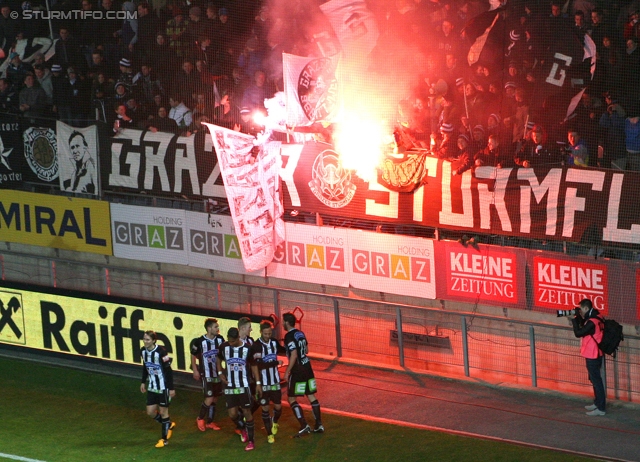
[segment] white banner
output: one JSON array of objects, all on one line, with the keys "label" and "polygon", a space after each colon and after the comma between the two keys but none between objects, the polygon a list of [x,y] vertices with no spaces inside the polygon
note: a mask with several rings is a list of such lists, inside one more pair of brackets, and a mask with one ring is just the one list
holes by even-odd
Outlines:
[{"label": "white banner", "polygon": [[262,148],[256,156],[252,155],[254,137],[211,124],[206,124],[211,134],[223,178],[235,229],[239,240],[243,262],[247,271],[252,272],[263,269],[272,261],[276,248],[284,239],[284,224],[282,220],[283,209],[280,192],[279,170],[281,162],[279,152],[281,143],[270,143]]},{"label": "white banner", "polygon": [[336,117],[339,107],[339,84],[336,75],[337,66],[339,61],[339,56],[317,58],[313,57],[302,57],[283,53],[283,70],[287,112],[287,126],[307,126],[317,122],[331,122]]},{"label": "white banner", "polygon": [[59,171],[60,187],[63,191],[98,195],[99,191],[98,152],[98,139],[97,126],[94,125],[86,128],[75,128],[57,120],[56,132],[57,136],[57,151]]},{"label": "white banner", "polygon": [[267,276],[297,281],[345,287],[349,286],[349,276],[346,262],[347,254],[347,237],[345,229],[326,227],[322,227],[292,223],[285,223],[286,233],[286,242],[278,250],[274,256],[274,260],[267,268]]},{"label": "white banner", "polygon": [[255,276],[264,276],[264,270],[260,270],[250,273],[246,271],[242,259],[242,255],[239,242],[230,216],[218,215],[186,211],[186,233],[188,256],[190,266],[240,274],[249,274]]},{"label": "white banner", "polygon": [[340,42],[344,56],[347,61],[364,61],[364,58],[375,48],[379,35],[379,30],[373,14],[367,7],[366,1],[360,0],[332,0],[319,6],[331,24]]},{"label": "white banner", "polygon": [[374,291],[432,299],[436,298],[436,290],[433,240],[427,239],[362,231],[347,229],[349,278],[350,285],[356,288]]},{"label": "white banner", "polygon": [[181,210],[142,207],[111,203],[111,210],[113,249],[113,253],[115,257],[147,261],[188,265],[188,256],[186,252],[185,211]]}]

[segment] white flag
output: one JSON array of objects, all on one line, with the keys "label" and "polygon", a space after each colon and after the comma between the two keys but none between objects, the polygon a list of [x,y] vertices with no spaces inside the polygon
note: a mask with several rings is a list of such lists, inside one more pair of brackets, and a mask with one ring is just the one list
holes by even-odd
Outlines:
[{"label": "white flag", "polygon": [[339,107],[339,83],[336,75],[336,71],[339,60],[339,56],[317,58],[311,57],[302,57],[283,53],[283,68],[287,114],[287,126],[307,126],[317,122],[331,122],[336,117]]},{"label": "white flag", "polygon": [[75,128],[57,120],[56,132],[57,136],[57,151],[59,171],[60,187],[63,191],[98,195],[99,191],[98,158],[98,134],[96,125],[85,128]]},{"label": "white flag", "polygon": [[245,268],[249,272],[263,269],[272,261],[277,246],[284,242],[284,223],[282,219],[283,209],[280,198],[279,168],[281,163],[279,142],[270,142],[263,146],[255,159],[252,153],[254,137],[211,124],[206,123],[212,137],[225,186],[226,193]]},{"label": "white flag", "polygon": [[366,57],[375,47],[379,36],[379,30],[373,14],[368,8],[366,2],[362,0],[332,0],[319,6],[329,21],[340,43],[345,59],[349,61],[355,60],[359,61],[363,61]]}]

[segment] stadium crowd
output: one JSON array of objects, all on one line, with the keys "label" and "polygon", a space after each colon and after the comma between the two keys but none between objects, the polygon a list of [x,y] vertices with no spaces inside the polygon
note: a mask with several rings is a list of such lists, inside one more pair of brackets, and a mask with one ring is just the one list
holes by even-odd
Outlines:
[{"label": "stadium crowd", "polygon": [[[393,49],[388,44],[410,48],[424,68],[398,107],[396,137],[400,150],[423,147],[442,158],[459,160],[453,174],[460,174],[476,165],[527,166],[562,163],[579,166],[620,167],[640,171],[640,53],[638,49],[640,0],[509,0],[497,9],[501,16],[499,40],[488,40],[479,60],[470,66],[466,57],[475,39],[470,32],[490,6],[487,0],[378,0],[367,3],[378,23],[381,36],[372,54],[371,73],[378,72]],[[197,132],[205,120],[248,133],[253,130],[250,114],[264,108],[264,100],[283,88],[282,51],[305,56],[321,54],[309,20],[319,11],[317,0],[278,3],[255,0],[156,0],[139,2],[112,0],[61,0],[50,2],[50,11],[76,10],[132,13],[124,19],[21,19],[28,10],[47,11],[44,0],[23,1],[3,0],[0,9],[0,38],[3,52],[10,62],[0,82],[0,111],[31,117],[53,117],[79,127],[99,118],[115,128],[131,127],[189,135]],[[554,98],[542,98],[537,88],[546,77],[556,44],[570,36],[580,37],[590,35],[597,49],[595,73],[575,88],[585,90],[571,120],[564,121],[566,109],[552,105]],[[18,39],[48,36],[50,28],[57,39],[54,55],[49,59],[37,51],[32,62],[24,63],[15,48]]]}]

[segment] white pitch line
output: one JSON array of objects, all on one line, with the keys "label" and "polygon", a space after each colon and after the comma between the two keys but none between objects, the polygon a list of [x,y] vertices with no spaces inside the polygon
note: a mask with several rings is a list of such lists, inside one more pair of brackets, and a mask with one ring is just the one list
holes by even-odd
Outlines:
[{"label": "white pitch line", "polygon": [[46,462],[41,460],[29,458],[24,457],[10,454],[2,453],[0,453],[0,458],[2,458],[20,461],[25,462]]}]

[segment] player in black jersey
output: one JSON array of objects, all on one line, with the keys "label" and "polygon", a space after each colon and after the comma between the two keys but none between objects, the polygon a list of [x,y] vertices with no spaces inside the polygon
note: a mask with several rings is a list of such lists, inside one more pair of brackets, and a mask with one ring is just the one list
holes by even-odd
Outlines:
[{"label": "player in black jersey", "polygon": [[[267,433],[267,439],[269,443],[274,443],[278,428],[278,421],[282,412],[280,379],[278,366],[283,364],[283,360],[278,360],[277,353],[284,354],[285,350],[277,341],[272,338],[273,328],[273,324],[268,321],[263,321],[260,325],[261,337],[251,346],[252,369],[253,375],[256,379],[256,392],[259,403],[262,407],[262,417]],[[272,419],[270,415],[270,402],[274,402],[274,412]]]},{"label": "player in black jersey", "polygon": [[[237,322],[240,338],[247,346],[251,347],[255,343],[254,339],[250,336],[252,329],[251,322],[250,318],[246,317],[241,317]],[[256,387],[255,378],[252,374],[249,378],[250,384],[251,393],[254,398],[256,395]],[[255,414],[255,412],[260,406],[257,400],[253,400],[251,411],[252,414]]]},{"label": "player in black jersey", "polygon": [[222,383],[220,378],[218,377],[216,359],[220,345],[224,343],[224,339],[219,333],[219,324],[217,319],[213,318],[207,318],[204,323],[206,334],[192,340],[190,345],[191,357],[191,365],[194,379],[202,382],[202,386],[204,397],[197,420],[197,426],[199,430],[204,432],[208,428],[215,430],[220,430],[220,427],[214,423],[217,399],[222,393]]},{"label": "player in black jersey", "polygon": [[286,332],[284,343],[289,361],[284,378],[288,385],[288,398],[291,408],[300,424],[300,431],[293,437],[300,437],[312,432],[304,416],[302,409],[296,400],[297,396],[306,396],[311,405],[315,421],[315,426],[313,432],[321,433],[325,430],[321,420],[321,412],[320,405],[315,396],[317,390],[316,381],[308,355],[308,345],[307,340],[303,332],[295,328],[296,318],[293,313],[284,313],[283,321]]},{"label": "player in black jersey", "polygon": [[[244,450],[249,451],[254,449],[254,425],[253,416],[250,411],[252,404],[252,397],[249,386],[250,366],[250,347],[239,338],[239,332],[237,328],[230,328],[227,337],[228,341],[220,346],[217,358],[218,374],[225,385],[224,390],[228,412],[231,419],[238,426],[244,416],[245,422],[241,437],[243,442],[249,442]],[[226,365],[226,371],[222,366],[223,361]],[[242,417],[240,414],[238,410],[242,410]]]},{"label": "player in black jersey", "polygon": [[161,433],[162,437],[155,446],[159,448],[166,446],[176,424],[170,420],[168,408],[171,400],[175,395],[171,365],[172,360],[163,346],[156,345],[157,336],[154,331],[149,330],[144,332],[143,339],[144,346],[141,350],[141,355],[143,366],[142,380],[140,391],[147,394],[147,413],[162,425]]}]

